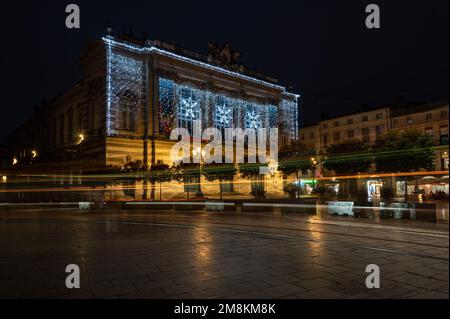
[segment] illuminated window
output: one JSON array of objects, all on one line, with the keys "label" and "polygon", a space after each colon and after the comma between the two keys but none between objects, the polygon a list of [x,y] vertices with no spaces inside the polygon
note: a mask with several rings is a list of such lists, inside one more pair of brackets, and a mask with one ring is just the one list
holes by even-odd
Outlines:
[{"label": "illuminated window", "polygon": [[445,152],[441,154],[441,169],[444,170],[448,170],[449,168],[449,159],[448,152]]},{"label": "illuminated window", "polygon": [[178,121],[179,127],[188,129],[192,133],[192,127],[193,121],[197,120],[201,120],[201,114],[200,101],[198,95],[194,90],[187,88],[182,88],[180,92],[180,98],[178,108]]},{"label": "illuminated window", "polygon": [[446,125],[440,127],[440,144],[443,145],[448,145],[448,137],[449,139],[448,130],[448,126]]},{"label": "illuminated window", "polygon": [[433,127],[428,127],[426,128],[425,129],[425,135],[430,136],[432,139],[433,137]]},{"label": "illuminated window", "polygon": [[228,102],[227,99],[219,95],[216,99],[215,112],[214,116],[215,122],[216,127],[220,129],[229,128],[233,127],[233,111]]}]

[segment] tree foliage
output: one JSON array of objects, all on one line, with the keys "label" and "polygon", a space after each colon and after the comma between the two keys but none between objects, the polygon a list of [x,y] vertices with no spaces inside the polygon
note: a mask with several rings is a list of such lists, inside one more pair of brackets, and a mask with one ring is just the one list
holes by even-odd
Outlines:
[{"label": "tree foliage", "polygon": [[301,157],[297,157],[293,156],[295,157],[281,159],[281,160],[278,165],[278,171],[279,171],[284,174],[283,175],[288,176],[302,172],[304,175],[307,172],[315,169],[315,166],[312,161],[311,158]]},{"label": "tree foliage", "polygon": [[417,130],[408,130],[400,133],[396,132],[390,132],[379,138],[374,146],[372,147],[374,159],[378,172],[408,172],[420,170],[433,170],[435,155],[433,149],[433,143],[430,137]]},{"label": "tree foliage", "polygon": [[159,160],[156,164],[151,166],[149,172],[149,180],[153,182],[160,183],[170,182],[174,177],[169,165],[165,164],[164,163],[164,162]]},{"label": "tree foliage", "polygon": [[261,168],[268,167],[268,165],[259,163],[251,164],[247,163],[249,164],[240,164],[239,167],[239,173],[240,171],[242,177],[252,180],[256,180],[261,178]]},{"label": "tree foliage", "polygon": [[213,181],[217,180],[222,181],[232,181],[237,172],[237,171],[236,167],[232,164],[217,164],[214,163],[210,164],[206,164],[203,168],[202,173],[208,181]]},{"label": "tree foliage", "polygon": [[367,172],[371,169],[372,159],[368,145],[360,141],[347,141],[343,143],[330,146],[327,150],[328,156],[323,163],[323,166],[329,171],[333,171],[338,175],[361,173]]},{"label": "tree foliage", "polygon": [[193,183],[198,181],[200,170],[199,164],[193,163],[187,163],[182,162],[175,164],[173,167],[173,173],[176,180],[180,183]]}]

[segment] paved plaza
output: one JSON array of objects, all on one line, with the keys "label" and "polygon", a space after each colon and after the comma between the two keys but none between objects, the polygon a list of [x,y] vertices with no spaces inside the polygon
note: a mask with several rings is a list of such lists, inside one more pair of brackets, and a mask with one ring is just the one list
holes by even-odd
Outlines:
[{"label": "paved plaza", "polygon": [[[370,222],[343,218],[325,219],[294,214],[278,215],[267,213],[251,213],[155,212],[146,210],[85,212],[61,210],[46,210],[0,211],[0,298],[127,298],[173,299],[222,298],[228,299],[277,298],[299,299],[311,298],[448,298],[448,266],[449,250],[448,225],[413,222]],[[81,289],[68,290],[65,285],[65,267],[70,264],[80,265],[81,273]],[[377,264],[381,270],[381,288],[370,290],[365,286],[366,268],[370,264]]]}]

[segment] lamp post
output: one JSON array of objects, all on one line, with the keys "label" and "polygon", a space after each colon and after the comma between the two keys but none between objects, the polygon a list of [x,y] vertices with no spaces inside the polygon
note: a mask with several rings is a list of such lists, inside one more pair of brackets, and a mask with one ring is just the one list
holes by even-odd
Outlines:
[{"label": "lamp post", "polygon": [[312,157],[311,160],[311,162],[313,166],[312,172],[313,176],[312,175],[313,181],[313,190],[315,187],[315,182],[317,166],[318,162],[316,158],[314,157]]},{"label": "lamp post", "polygon": [[199,156],[200,160],[199,167],[199,185],[198,190],[196,194],[196,197],[204,197],[204,195],[201,188],[201,181],[202,171],[203,159],[205,155],[205,151],[202,151],[200,147],[197,148],[197,149],[193,151],[194,158],[198,156]]}]

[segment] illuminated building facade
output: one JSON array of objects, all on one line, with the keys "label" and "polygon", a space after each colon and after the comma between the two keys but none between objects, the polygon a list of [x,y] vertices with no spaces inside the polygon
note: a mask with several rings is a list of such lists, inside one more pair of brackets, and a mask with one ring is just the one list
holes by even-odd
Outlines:
[{"label": "illuminated building facade", "polygon": [[201,120],[203,128],[279,128],[279,145],[281,149],[298,141],[298,96],[289,92],[274,79],[247,71],[238,61],[238,55],[226,45],[220,47],[210,44],[208,56],[204,56],[161,42],[123,36],[117,37],[107,36],[101,40],[91,43],[82,55],[83,79],[67,93],[36,108],[36,112],[30,120],[9,137],[11,166],[16,168],[71,172],[78,171],[98,171],[119,168],[127,161],[140,161],[146,168],[160,160],[170,165],[170,149],[174,143],[169,138],[171,131],[178,126],[192,131],[193,120]]}]

